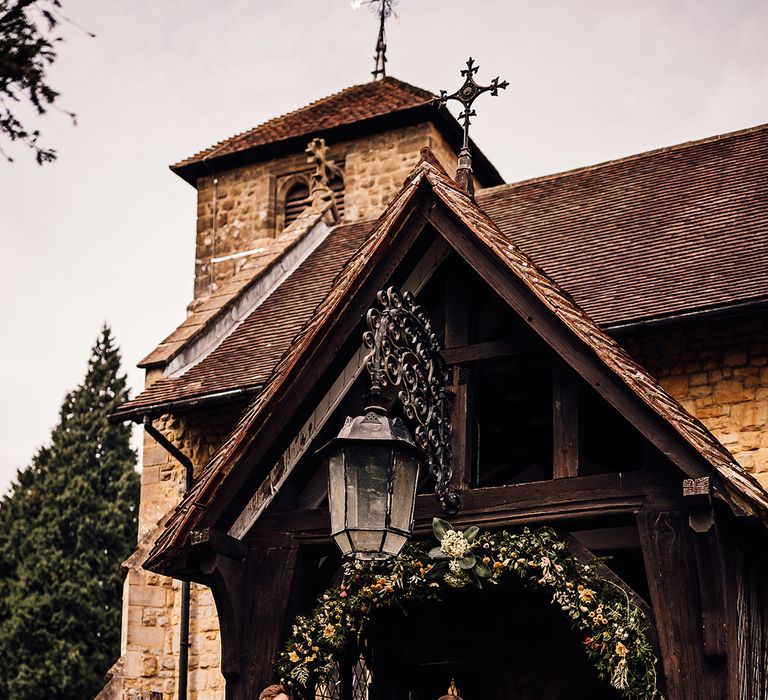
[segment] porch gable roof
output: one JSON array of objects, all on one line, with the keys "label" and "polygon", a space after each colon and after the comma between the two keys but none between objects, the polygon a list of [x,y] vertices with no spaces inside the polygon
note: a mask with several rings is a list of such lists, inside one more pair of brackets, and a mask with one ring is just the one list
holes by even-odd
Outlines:
[{"label": "porch gable roof", "polygon": [[[765,519],[768,514],[768,495],[704,426],[675,400],[610,337],[554,282],[502,233],[496,225],[438,164],[428,150],[424,148],[422,160],[406,181],[404,187],[378,220],[371,234],[339,276],[328,294],[277,366],[264,390],[246,410],[232,432],[197,480],[189,494],[174,511],[145,564],[147,568],[164,571],[176,553],[183,548],[191,532],[200,527],[222,486],[236,471],[236,467],[259,440],[269,440],[269,431],[263,429],[275,407],[295,385],[294,380],[301,374],[304,361],[324,340],[345,309],[346,300],[360,289],[362,279],[373,269],[388,238],[419,206],[418,192],[423,192],[422,207],[425,201],[435,205],[468,243],[464,256],[472,255],[473,246],[536,300],[556,322],[560,331],[589,351],[595,362],[615,378],[675,436],[678,450],[695,457],[702,466],[721,477],[728,496],[739,510]],[[446,236],[437,223],[438,232]]]}]

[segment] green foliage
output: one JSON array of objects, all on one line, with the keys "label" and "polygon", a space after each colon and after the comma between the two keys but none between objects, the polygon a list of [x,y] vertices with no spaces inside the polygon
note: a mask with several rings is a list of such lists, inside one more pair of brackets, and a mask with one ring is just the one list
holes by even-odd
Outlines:
[{"label": "green foliage", "polygon": [[290,636],[277,658],[277,671],[282,683],[302,689],[329,671],[335,658],[344,650],[349,641],[360,637],[374,611],[415,601],[440,600],[447,589],[460,589],[473,584],[479,588],[502,584],[507,577],[519,578],[527,586],[549,594],[551,601],[567,615],[573,627],[587,635],[583,640],[584,650],[602,678],[628,698],[651,700],[659,697],[656,674],[657,661],[648,638],[648,624],[643,613],[622,588],[598,575],[594,567],[579,562],[565,543],[549,528],[511,533],[506,531],[480,532],[475,526],[463,532],[454,530],[450,523],[436,518],[433,522],[433,532],[440,545],[431,549],[423,542],[410,542],[395,560],[346,564],[341,584],[323,593],[311,616],[297,618]]},{"label": "green foliage", "polygon": [[[56,151],[39,145],[39,130],[31,129],[22,122],[17,110],[19,105],[28,105],[39,115],[45,114],[50,107],[55,105],[58,94],[47,82],[47,70],[56,58],[56,44],[63,39],[54,32],[64,17],[60,14],[61,0],[0,0],[0,133],[12,141],[20,141],[32,149],[39,164],[56,160]],[[9,161],[14,160],[0,148],[0,152]],[[74,121],[76,115],[64,112]]]},{"label": "green foliage", "polygon": [[120,357],[106,326],[93,348],[84,382],[67,396],[61,408],[59,423],[52,432],[49,446],[41,448],[27,468],[20,470],[9,494],[0,503],[0,697],[10,700],[36,700],[47,697],[70,700],[94,697],[103,684],[105,672],[119,655],[120,621],[122,585],[119,567],[135,546],[139,484],[135,453],[130,447],[130,427],[109,424],[106,417],[127,399],[126,378],[120,372]]}]

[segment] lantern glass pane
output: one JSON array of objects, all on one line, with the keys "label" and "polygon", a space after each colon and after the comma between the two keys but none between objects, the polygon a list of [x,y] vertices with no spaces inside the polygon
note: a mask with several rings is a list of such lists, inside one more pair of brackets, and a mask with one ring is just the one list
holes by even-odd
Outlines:
[{"label": "lantern glass pane", "polygon": [[333,537],[342,553],[343,557],[351,554],[352,550],[352,546],[348,536],[346,532],[341,532]]},{"label": "lantern glass pane", "polygon": [[389,532],[386,536],[383,549],[383,552],[391,556],[397,556],[400,552],[405,544],[407,539],[404,535],[396,534],[398,533]]},{"label": "lantern glass pane", "polygon": [[388,485],[390,468],[391,448],[389,444],[375,445],[355,445],[346,447],[347,509],[347,527],[352,528],[377,529],[383,530],[386,526],[386,520],[388,500]]},{"label": "lantern glass pane", "polygon": [[381,547],[384,534],[382,531],[352,531],[349,533],[352,541],[354,550],[358,553],[364,554],[366,553],[375,554],[381,551]]},{"label": "lantern glass pane", "polygon": [[344,529],[345,490],[344,471],[344,452],[343,448],[339,448],[330,454],[328,464],[329,471],[328,488],[329,507],[331,522],[331,533],[337,533]]},{"label": "lantern glass pane", "polygon": [[419,461],[417,455],[410,451],[396,449],[394,457],[392,508],[391,521],[391,527],[395,529],[409,532],[412,528],[413,507],[417,484]]}]

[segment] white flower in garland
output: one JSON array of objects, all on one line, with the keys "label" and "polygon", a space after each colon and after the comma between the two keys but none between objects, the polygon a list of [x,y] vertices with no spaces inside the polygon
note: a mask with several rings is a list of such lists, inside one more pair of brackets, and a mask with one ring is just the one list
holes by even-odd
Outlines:
[{"label": "white flower in garland", "polygon": [[448,530],[441,541],[440,548],[446,555],[452,559],[459,559],[463,558],[471,546],[463,533],[456,530]]},{"label": "white flower in garland", "polygon": [[449,569],[449,572],[455,576],[457,576],[463,573],[463,569],[457,560],[451,560],[448,565]]}]

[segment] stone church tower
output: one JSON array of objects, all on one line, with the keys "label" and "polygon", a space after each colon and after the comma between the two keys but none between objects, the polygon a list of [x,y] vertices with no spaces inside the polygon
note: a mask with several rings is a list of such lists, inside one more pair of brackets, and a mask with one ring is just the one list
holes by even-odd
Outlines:
[{"label": "stone church tower", "polygon": [[[419,158],[420,149],[427,145],[448,168],[455,163],[462,139],[461,127],[448,113],[430,106],[431,93],[390,77],[349,88],[220,143],[172,166],[172,170],[198,190],[194,293],[186,320],[138,365],[146,369],[146,389],[120,416],[150,423],[191,462],[195,471],[202,468],[231,430],[240,412],[267,377],[255,371],[243,384],[209,392],[205,377],[194,378],[192,369],[213,350],[232,325],[240,323],[315,250],[320,242],[311,230],[320,219],[330,226],[375,220],[399,189]],[[122,654],[99,698],[166,699],[176,697],[179,648],[180,583],[142,570],[141,563],[160,532],[165,518],[184,494],[185,469],[164,445],[146,434],[143,453],[138,548],[124,566],[126,574],[123,608]],[[223,699],[225,686],[219,668],[219,637],[215,605],[208,590],[193,585],[190,617],[189,698]],[[503,183],[500,175],[484,155],[475,148],[475,173],[477,189]],[[326,161],[329,202],[312,192],[318,157]],[[358,232],[337,255],[349,257],[362,240]]]}]

